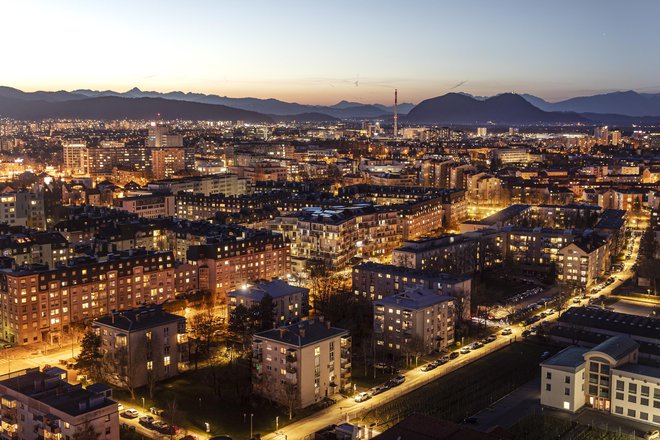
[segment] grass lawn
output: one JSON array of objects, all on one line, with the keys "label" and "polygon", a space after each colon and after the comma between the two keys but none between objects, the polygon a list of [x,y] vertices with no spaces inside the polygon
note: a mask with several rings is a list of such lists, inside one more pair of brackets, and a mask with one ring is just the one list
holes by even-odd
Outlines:
[{"label": "grass lawn", "polygon": [[525,383],[540,373],[539,363],[541,354],[546,351],[555,352],[556,348],[525,342],[517,342],[442,377],[410,394],[399,398],[367,413],[363,417],[363,423],[367,424],[376,423],[380,431],[387,428],[413,413],[421,413],[454,421],[458,421],[481,410]]},{"label": "grass lawn", "polygon": [[607,431],[583,425],[568,420],[546,415],[536,414],[527,417],[523,419],[511,428],[511,432],[516,439],[556,440],[556,439],[567,440],[639,440],[631,435],[615,432]]}]

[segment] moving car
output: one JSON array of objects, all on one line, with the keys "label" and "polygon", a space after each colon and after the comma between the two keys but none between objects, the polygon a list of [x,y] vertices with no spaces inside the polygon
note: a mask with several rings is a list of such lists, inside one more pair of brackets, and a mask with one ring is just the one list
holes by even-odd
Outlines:
[{"label": "moving car", "polygon": [[358,403],[363,402],[369,399],[370,397],[368,393],[366,392],[361,392],[355,396],[354,401]]}]

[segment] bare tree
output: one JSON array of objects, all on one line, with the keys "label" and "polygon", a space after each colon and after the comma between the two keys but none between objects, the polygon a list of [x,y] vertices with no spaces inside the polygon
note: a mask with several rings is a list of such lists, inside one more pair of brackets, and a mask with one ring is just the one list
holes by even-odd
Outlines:
[{"label": "bare tree", "polygon": [[299,399],[298,384],[288,381],[284,386],[284,394],[286,402],[289,415],[289,420],[293,419],[293,414],[294,410],[298,407],[299,403]]},{"label": "bare tree", "polygon": [[105,367],[103,372],[105,380],[127,391],[131,394],[131,399],[135,401],[135,385],[133,375],[133,371],[134,365],[130,365],[129,356],[127,347],[118,347],[113,354],[108,353],[104,358],[104,365]]}]

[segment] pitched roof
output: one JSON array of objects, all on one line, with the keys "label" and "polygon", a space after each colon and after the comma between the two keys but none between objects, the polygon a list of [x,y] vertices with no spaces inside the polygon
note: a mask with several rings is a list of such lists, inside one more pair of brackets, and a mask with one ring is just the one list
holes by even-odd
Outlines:
[{"label": "pitched roof", "polygon": [[590,352],[600,352],[608,355],[614,359],[617,360],[622,358],[639,348],[639,344],[627,335],[619,335],[608,339],[590,350]]},{"label": "pitched roof", "polygon": [[255,334],[253,339],[267,339],[294,346],[301,347],[336,336],[348,335],[348,330],[330,326],[330,322],[323,322],[321,318],[312,318],[295,324],[261,332]]}]

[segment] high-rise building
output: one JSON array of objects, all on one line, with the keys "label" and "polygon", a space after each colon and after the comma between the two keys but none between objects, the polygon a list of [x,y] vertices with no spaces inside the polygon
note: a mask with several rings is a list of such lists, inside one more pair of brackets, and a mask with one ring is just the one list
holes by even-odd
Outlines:
[{"label": "high-rise building", "polygon": [[169,126],[152,122],[148,130],[147,147],[155,148],[170,147],[183,147],[183,139],[181,135],[171,134]]},{"label": "high-rise building", "polygon": [[117,166],[119,153],[120,155],[126,146],[123,142],[113,141],[102,141],[98,146],[90,148],[88,151],[89,163],[89,174],[93,177],[108,176],[112,174],[113,168]]},{"label": "high-rise building", "polygon": [[183,148],[170,147],[166,148],[158,148],[152,150],[152,170],[153,178],[157,180],[166,179],[173,177],[178,172],[185,169],[185,152]]},{"label": "high-rise building", "polygon": [[595,127],[594,130],[594,137],[598,142],[603,143],[607,143],[609,139],[609,130],[607,126],[603,126],[599,127]]},{"label": "high-rise building", "polygon": [[487,135],[487,128],[485,127],[478,127],[477,130],[477,136],[480,137],[486,137]]},{"label": "high-rise building", "polygon": [[65,174],[72,176],[89,176],[89,151],[85,142],[81,140],[73,140],[63,144],[63,152],[64,170]]},{"label": "high-rise building", "polygon": [[621,142],[621,131],[617,130],[613,130],[611,133],[611,144],[614,145],[619,145]]}]

